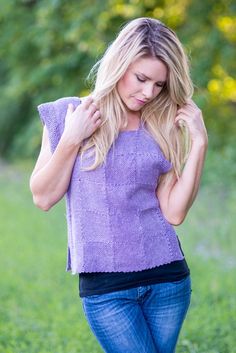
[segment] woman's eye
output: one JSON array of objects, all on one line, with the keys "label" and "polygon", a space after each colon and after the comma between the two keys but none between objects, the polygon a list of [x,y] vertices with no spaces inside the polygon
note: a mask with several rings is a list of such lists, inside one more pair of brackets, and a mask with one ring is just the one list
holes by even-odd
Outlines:
[{"label": "woman's eye", "polygon": [[140,82],[145,82],[145,80],[136,75],[137,80]]},{"label": "woman's eye", "polygon": [[163,88],[165,84],[160,83],[156,83],[156,86],[160,88]]}]

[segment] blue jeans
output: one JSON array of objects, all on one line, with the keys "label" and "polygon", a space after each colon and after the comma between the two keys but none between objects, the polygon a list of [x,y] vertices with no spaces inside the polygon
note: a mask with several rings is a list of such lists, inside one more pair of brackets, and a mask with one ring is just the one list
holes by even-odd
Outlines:
[{"label": "blue jeans", "polygon": [[191,280],[189,275],[187,277],[179,281],[155,284],[128,289],[105,294],[88,296],[81,298],[85,315],[94,334],[102,347],[106,353],[174,353],[178,337],[190,303],[191,291]]}]

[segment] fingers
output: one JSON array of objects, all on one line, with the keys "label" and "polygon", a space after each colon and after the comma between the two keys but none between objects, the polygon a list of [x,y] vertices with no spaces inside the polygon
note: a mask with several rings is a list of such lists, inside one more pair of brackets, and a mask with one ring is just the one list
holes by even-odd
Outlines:
[{"label": "fingers", "polygon": [[181,107],[178,111],[182,110],[183,108],[184,110],[187,109],[190,111],[193,111],[200,110],[199,108],[192,99],[188,99],[185,105]]},{"label": "fingers", "polygon": [[188,118],[194,119],[198,118],[197,119],[201,118],[202,113],[198,106],[190,99],[191,100],[188,100],[186,104],[182,107],[177,110],[177,115],[175,120],[176,122],[180,119],[187,121]]},{"label": "fingers", "polygon": [[196,110],[196,108],[189,104],[187,104],[181,108],[177,110],[177,114],[179,115],[180,114],[184,114],[188,115],[189,113],[191,114],[195,112]]},{"label": "fingers", "polygon": [[88,109],[88,113],[90,117],[91,116],[92,117],[98,110],[97,106],[93,103],[91,103]]},{"label": "fingers", "polygon": [[95,103],[94,104],[93,99],[90,95],[88,98],[87,96],[83,103],[83,107],[85,114],[86,112],[85,116],[92,121],[93,125],[95,125],[96,129],[101,123],[100,115],[101,117],[101,115],[99,110]]},{"label": "fingers", "polygon": [[88,114],[88,117],[92,118],[93,121],[97,121],[95,120],[100,117],[100,113],[97,106],[96,105],[93,101],[92,97],[88,97],[90,98],[86,101],[85,106],[87,110]]},{"label": "fingers", "polygon": [[73,104],[69,103],[67,109],[67,114],[65,115],[72,114],[74,110],[74,108]]},{"label": "fingers", "polygon": [[100,116],[100,111],[97,110],[93,115],[93,120],[95,120],[99,118]]},{"label": "fingers", "polygon": [[192,115],[191,112],[188,111],[184,109],[179,109],[177,112],[177,114],[175,118],[175,123],[176,123],[181,120],[184,121],[186,121],[189,117],[190,116]]},{"label": "fingers", "polygon": [[99,126],[101,122],[100,116],[100,112],[98,111],[97,111],[93,114],[92,119],[93,123],[97,126]]},{"label": "fingers", "polygon": [[83,103],[84,108],[87,109],[89,108],[93,101],[93,98],[91,96],[87,96],[89,97],[86,97]]},{"label": "fingers", "polygon": [[179,117],[178,116],[175,120],[175,123],[176,127],[180,128],[184,128],[188,126],[187,119],[183,119],[183,116]]},{"label": "fingers", "polygon": [[179,127],[181,128],[186,126],[187,123],[189,123],[189,118],[193,116],[196,109],[192,107],[190,103],[187,103],[184,107],[180,108],[177,110],[177,114],[175,118],[175,124]]},{"label": "fingers", "polygon": [[76,110],[81,111],[81,109],[87,113],[89,117],[92,117],[93,115],[98,109],[96,105],[93,101],[93,100],[92,96],[87,96],[87,97],[82,99],[82,104],[78,105],[78,108],[77,106]]},{"label": "fingers", "polygon": [[101,118],[97,119],[95,123],[96,127],[100,127],[99,126],[101,123],[101,119],[99,119]]}]

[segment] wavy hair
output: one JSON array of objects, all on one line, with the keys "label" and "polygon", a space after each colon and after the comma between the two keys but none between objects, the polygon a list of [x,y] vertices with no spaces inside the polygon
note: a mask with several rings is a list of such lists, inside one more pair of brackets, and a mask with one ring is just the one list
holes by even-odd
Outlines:
[{"label": "wavy hair", "polygon": [[127,126],[128,121],[125,112],[125,107],[117,91],[117,83],[123,76],[130,65],[136,60],[142,57],[152,57],[162,61],[167,66],[167,82],[155,99],[145,105],[141,110],[141,119],[145,124],[146,128],[159,145],[165,156],[173,165],[171,172],[167,173],[164,177],[175,173],[178,179],[190,149],[190,140],[189,133],[187,128],[182,128],[174,123],[178,107],[182,107],[193,94],[193,85],[189,73],[189,65],[187,56],[184,51],[183,47],[174,31],[173,31],[157,19],[149,18],[138,18],[129,22],[123,27],[114,41],[109,45],[102,58],[95,65],[88,76],[94,78],[92,95],[100,111],[102,122],[100,126],[86,141],[81,148],[79,153],[83,156],[85,151],[90,150],[94,157],[94,163],[90,166],[83,169],[86,170],[93,170],[104,162],[106,162],[106,156],[110,148],[117,137],[121,126]]}]

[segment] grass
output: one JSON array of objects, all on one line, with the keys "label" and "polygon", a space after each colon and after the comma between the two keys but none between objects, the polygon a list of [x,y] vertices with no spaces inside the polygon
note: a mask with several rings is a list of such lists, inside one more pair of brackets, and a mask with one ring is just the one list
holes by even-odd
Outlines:
[{"label": "grass", "polygon": [[[29,166],[15,166],[7,167],[1,166],[0,183],[0,266],[1,270],[0,283],[0,353],[97,353],[102,352],[91,332],[85,319],[78,293],[78,278],[65,272],[66,252],[66,226],[64,202],[59,203],[47,214],[33,206],[28,186]],[[236,240],[235,236],[236,222],[236,192],[233,187],[224,185],[219,187],[215,184],[209,188],[204,185],[184,224],[177,229],[192,275],[192,302],[180,336],[177,353],[236,353],[236,283],[235,279],[236,259]]]}]

